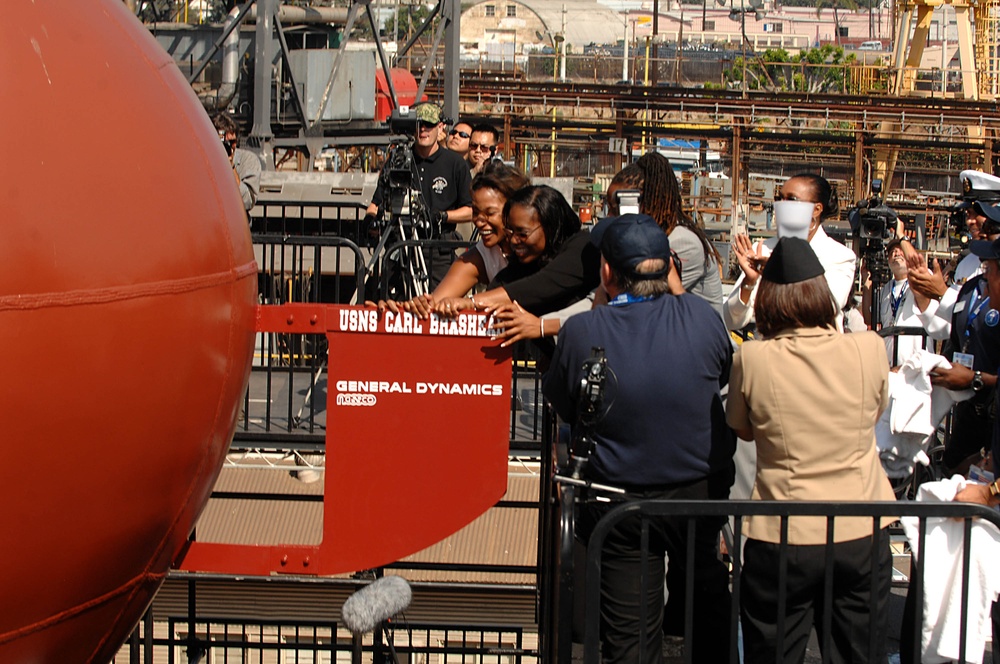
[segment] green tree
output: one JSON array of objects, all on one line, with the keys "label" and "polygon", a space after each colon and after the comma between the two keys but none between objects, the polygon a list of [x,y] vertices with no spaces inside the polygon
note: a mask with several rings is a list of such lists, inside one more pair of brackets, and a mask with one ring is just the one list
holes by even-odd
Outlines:
[{"label": "green tree", "polygon": [[[407,41],[420,27],[432,11],[425,5],[405,5],[400,7],[395,16],[390,17],[385,23],[385,31],[386,35],[398,34],[400,41]],[[438,16],[434,18],[434,23],[424,33],[425,38],[432,39],[437,25],[441,18]]]},{"label": "green tree", "polygon": [[856,60],[856,54],[846,54],[843,47],[831,44],[826,44],[818,48],[812,48],[800,52],[798,60],[801,64],[793,90],[813,93],[828,92],[840,92],[844,89],[847,66],[854,64]]},{"label": "green tree", "polygon": [[733,66],[724,73],[729,88],[742,88],[744,72],[746,76],[746,89],[751,90],[768,90],[778,92],[802,92],[813,93],[842,91],[844,87],[846,67],[857,60],[854,54],[847,55],[842,47],[828,44],[821,47],[806,49],[793,58],[785,49],[769,49],[758,56],[750,56],[744,61],[742,57],[735,58]]}]

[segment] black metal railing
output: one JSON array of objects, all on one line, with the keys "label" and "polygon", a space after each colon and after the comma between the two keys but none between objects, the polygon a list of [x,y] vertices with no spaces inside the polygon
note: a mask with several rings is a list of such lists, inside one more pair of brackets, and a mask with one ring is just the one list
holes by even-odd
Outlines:
[{"label": "black metal railing", "polygon": [[[914,609],[910,622],[904,621],[901,647],[915,654],[912,661],[920,662],[925,562],[924,554],[929,519],[959,519],[964,524],[960,581],[963,585],[960,625],[961,635],[974,626],[969,625],[968,587],[970,582],[970,548],[973,520],[982,519],[1000,529],[1000,513],[983,506],[968,503],[880,502],[718,501],[661,500],[623,501],[598,521],[586,543],[586,580],[581,590],[585,614],[582,627],[584,664],[597,664],[600,660],[600,632],[602,545],[611,531],[626,519],[640,519],[643,538],[648,537],[651,519],[669,516],[694,517],[726,516],[734,518],[734,544],[730,550],[732,594],[730,636],[732,647],[730,662],[739,662],[737,650],[742,570],[741,563],[742,517],[751,515],[772,516],[780,519],[782,538],[779,548],[778,614],[777,635],[783,635],[785,627],[782,600],[786,597],[788,578],[788,524],[790,518],[807,516],[827,518],[826,581],[823,615],[831,615],[833,562],[833,525],[838,518],[863,517],[873,520],[872,553],[880,546],[880,525],[883,518],[913,517],[918,519],[918,555],[913,556],[907,575],[911,580],[910,591]],[[558,531],[550,541],[559,545],[548,548],[552,569],[543,586],[543,594],[552,594],[556,600],[546,609],[540,630],[542,656],[560,664],[571,662],[571,630],[558,622],[573,614],[566,604],[581,600],[574,584],[576,576],[573,559],[574,513],[580,502],[578,488],[570,484],[550,492],[550,524],[558,524]],[[684,611],[686,644],[690,644],[693,627],[692,569],[689,565]],[[982,653],[967,653],[963,637],[959,657],[960,661],[978,661]],[[663,578],[642,578],[643,590],[664,584]],[[873,639],[866,646],[871,654],[887,645]],[[693,542],[696,520],[688,519],[688,540]],[[875,634],[876,611],[870,611],[870,633]],[[690,647],[685,647],[684,662],[693,661]],[[649,554],[647,550],[642,563],[647,570]],[[873,604],[879,599],[873,592],[871,600]]]},{"label": "black metal railing", "polygon": [[303,201],[271,201],[259,199],[250,214],[251,231],[255,234],[291,236],[336,236],[350,241],[358,245],[365,245],[367,229],[363,227],[366,206],[355,202]]},{"label": "black metal railing", "polygon": [[393,653],[398,663],[438,661],[442,664],[520,664],[525,658],[537,660],[537,651],[526,646],[524,629],[516,626],[492,625],[461,625],[449,623],[411,622],[401,619],[383,623],[372,632],[355,638],[335,621],[249,620],[196,615],[168,617],[164,620],[154,622],[152,612],[147,612],[110,664],[186,664],[190,662],[220,662],[230,664],[251,664],[263,662],[330,664],[350,658],[354,661],[393,662]]}]

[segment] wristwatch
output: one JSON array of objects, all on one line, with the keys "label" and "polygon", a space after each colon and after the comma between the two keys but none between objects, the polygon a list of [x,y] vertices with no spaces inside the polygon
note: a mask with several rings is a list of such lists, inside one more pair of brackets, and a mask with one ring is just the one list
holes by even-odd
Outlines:
[{"label": "wristwatch", "polygon": [[971,382],[971,388],[976,392],[981,391],[985,386],[982,375],[982,371],[975,371],[974,376]]},{"label": "wristwatch", "polygon": [[989,489],[990,495],[993,498],[997,497],[1000,493],[1000,486],[998,486],[998,481],[994,481],[993,483],[989,485]]}]

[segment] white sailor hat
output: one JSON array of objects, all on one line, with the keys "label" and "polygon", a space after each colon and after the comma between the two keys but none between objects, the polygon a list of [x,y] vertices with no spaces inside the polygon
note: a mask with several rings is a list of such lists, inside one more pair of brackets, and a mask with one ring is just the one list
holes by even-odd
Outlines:
[{"label": "white sailor hat", "polygon": [[963,191],[963,196],[967,198],[971,197],[976,198],[1000,199],[1000,177],[974,170],[963,170],[959,175]]}]

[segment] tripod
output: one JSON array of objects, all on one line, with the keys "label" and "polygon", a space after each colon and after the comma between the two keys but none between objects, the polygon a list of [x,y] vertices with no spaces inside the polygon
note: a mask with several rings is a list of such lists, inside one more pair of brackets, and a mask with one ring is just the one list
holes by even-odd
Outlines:
[{"label": "tripod", "polygon": [[[391,248],[398,243],[402,245],[398,253],[400,258],[392,263],[397,269],[387,277],[387,281],[396,281],[395,287],[390,283],[386,293],[378,293],[385,296],[393,295],[393,299],[424,295],[429,292],[429,274],[424,254],[419,245],[420,239],[417,226],[408,219],[408,215],[389,213],[389,220],[384,227],[366,270],[377,282],[380,275],[379,266],[380,259],[390,257],[386,252],[387,245]],[[388,261],[383,261],[383,267],[389,268]],[[396,293],[393,288],[400,289]]]},{"label": "tripod", "polygon": [[[409,139],[402,139],[393,145],[380,176],[380,186],[385,194],[385,205],[379,209],[382,231],[367,268],[367,273],[376,277],[380,274],[377,269],[379,262],[388,263],[386,248],[394,249],[397,243],[403,245],[398,249],[399,259],[392,261],[395,268],[388,278],[396,282],[384,290],[395,289],[392,299],[404,299],[408,297],[424,295],[429,292],[429,270],[420,242],[435,236],[431,211],[422,194],[420,174],[416,167]],[[379,295],[388,297],[390,292],[380,292]]]}]

